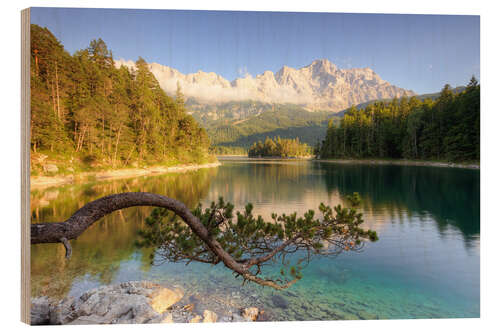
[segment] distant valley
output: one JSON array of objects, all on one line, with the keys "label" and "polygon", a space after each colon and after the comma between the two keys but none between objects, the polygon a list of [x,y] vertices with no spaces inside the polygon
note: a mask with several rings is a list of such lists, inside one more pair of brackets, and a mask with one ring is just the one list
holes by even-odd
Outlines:
[{"label": "distant valley", "polygon": [[[255,141],[263,141],[268,137],[294,138],[298,137],[301,141],[313,147],[324,139],[329,122],[338,123],[349,108],[336,113],[325,111],[310,112],[300,106],[291,104],[273,104],[249,101],[220,103],[216,105],[201,105],[188,100],[188,109],[192,110],[194,116],[206,128],[213,145],[220,147],[238,147],[246,149]],[[439,92],[429,94],[415,95],[415,98],[422,101],[426,99],[436,100],[439,96]],[[388,102],[392,99],[384,99],[380,100],[373,100],[356,105],[356,108],[361,109],[377,101]],[[218,120],[212,120],[205,116],[212,113],[218,113]],[[453,89],[454,94],[461,92],[466,88],[461,86]],[[224,148],[218,151],[223,152]]]}]

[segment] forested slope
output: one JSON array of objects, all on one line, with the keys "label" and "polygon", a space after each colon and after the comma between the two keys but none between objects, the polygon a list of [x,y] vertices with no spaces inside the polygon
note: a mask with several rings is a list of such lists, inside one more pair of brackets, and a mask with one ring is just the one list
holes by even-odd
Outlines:
[{"label": "forested slope", "polygon": [[227,148],[228,152],[237,147],[241,147],[241,149],[248,149],[254,142],[263,141],[268,137],[280,137],[284,139],[294,139],[298,137],[300,141],[313,146],[323,138],[326,132],[329,119],[334,119],[335,123],[337,117],[332,112],[310,112],[298,106],[292,105],[276,105],[273,109],[239,122],[225,123],[220,122],[215,124],[208,125],[207,130],[212,143],[220,150]]},{"label": "forested slope", "polygon": [[[48,29],[31,25],[31,145],[32,157],[44,156],[72,169],[118,168],[132,165],[192,163],[203,163],[210,158],[208,151],[209,141],[206,133],[186,111],[182,94],[179,90],[176,98],[169,97],[161,88],[141,57],[136,63],[137,69],[132,71],[124,67],[115,68],[112,53],[101,39],[91,41],[89,47],[70,55]],[[37,163],[40,159],[34,158],[32,172],[42,172],[42,165]]]},{"label": "forested slope", "polygon": [[326,136],[316,153],[322,158],[397,158],[451,161],[480,161],[480,87],[474,76],[466,87],[457,93],[447,84],[435,100],[428,98],[423,101],[415,97],[396,99],[390,102],[376,102],[361,109],[353,107],[346,112],[338,125],[330,123]]},{"label": "forested slope", "polygon": [[[217,120],[209,120],[205,117],[200,119],[206,128],[214,149],[218,153],[238,153],[245,154],[247,149],[255,142],[264,140],[268,137],[278,137],[292,139],[297,138],[311,146],[315,146],[325,138],[329,123],[338,124],[343,117],[349,110],[352,114],[353,107],[336,113],[322,111],[310,112],[298,105],[288,104],[265,104],[257,102],[246,101],[237,103],[233,102],[211,107],[210,115],[217,115]],[[409,101],[407,97],[390,100],[371,101],[357,105],[353,108],[360,109],[373,108],[375,104],[383,103],[387,105],[397,103],[403,100]],[[439,98],[440,92],[436,93],[412,96],[412,100],[423,103],[425,100],[434,101]],[[456,95],[464,91],[466,87],[452,88],[451,92]],[[202,113],[195,111],[194,115],[197,119],[202,114],[207,114],[207,112]],[[235,120],[231,117],[243,118],[243,120]]]}]

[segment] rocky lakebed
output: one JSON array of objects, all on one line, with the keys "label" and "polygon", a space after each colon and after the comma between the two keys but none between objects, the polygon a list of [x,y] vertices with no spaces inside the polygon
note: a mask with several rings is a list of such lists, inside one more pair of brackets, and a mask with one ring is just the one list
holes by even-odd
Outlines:
[{"label": "rocky lakebed", "polygon": [[222,309],[220,302],[214,304],[215,309],[208,309],[203,299],[194,295],[186,296],[180,288],[168,288],[157,283],[142,281],[134,281],[99,287],[86,292],[79,297],[67,297],[59,301],[52,300],[46,296],[33,298],[31,308],[31,325],[92,324],[129,324],[152,323],[201,323],[224,322],[267,321],[271,319],[265,311],[256,307],[234,308],[227,304]]}]

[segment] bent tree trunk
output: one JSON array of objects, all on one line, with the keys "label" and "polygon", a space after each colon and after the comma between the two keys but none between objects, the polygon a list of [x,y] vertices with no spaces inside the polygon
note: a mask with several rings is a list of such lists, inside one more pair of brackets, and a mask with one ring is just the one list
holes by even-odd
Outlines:
[{"label": "bent tree trunk", "polygon": [[[31,224],[31,244],[48,243],[62,243],[66,249],[66,257],[70,258],[72,250],[69,240],[77,238],[94,223],[103,217],[115,211],[136,206],[151,206],[163,208],[173,212],[185,222],[187,227],[176,222],[164,226],[159,230],[153,230],[156,236],[151,238],[160,241],[148,244],[157,247],[163,257],[174,261],[185,260],[216,264],[221,262],[238,276],[250,281],[277,289],[286,289],[301,278],[302,261],[307,263],[313,255],[337,255],[345,251],[360,251],[364,244],[363,239],[375,241],[379,238],[375,231],[363,229],[359,227],[363,222],[362,215],[352,208],[343,208],[339,205],[333,208],[320,204],[319,209],[323,217],[319,219],[314,218],[314,211],[310,210],[300,217],[295,213],[288,215],[272,214],[274,223],[266,222],[259,215],[256,219],[252,214],[252,205],[248,204],[243,213],[238,212],[236,224],[232,222],[232,213],[233,205],[220,199],[219,204],[212,203],[211,207],[202,213],[201,206],[192,212],[182,202],[157,194],[142,192],[130,192],[107,196],[91,202],[82,207],[64,222]],[[282,262],[281,276],[274,278],[260,278],[262,266],[278,260]],[[303,258],[297,260],[297,267],[291,265],[289,273],[285,273],[284,267],[290,265],[287,256],[300,251]],[[350,199],[354,205],[359,204],[359,194]],[[158,217],[156,226],[161,226],[162,217]]]},{"label": "bent tree trunk", "polygon": [[62,243],[66,249],[66,257],[69,258],[72,252],[69,240],[77,238],[88,228],[94,223],[103,217],[115,211],[126,208],[137,206],[151,206],[165,208],[172,211],[180,217],[191,229],[208,247],[218,258],[225,266],[244,278],[262,285],[269,286],[276,289],[283,289],[288,287],[296,281],[292,280],[285,284],[278,284],[270,280],[261,279],[250,272],[250,267],[270,259],[270,257],[255,258],[251,262],[239,263],[232,256],[226,252],[218,242],[209,233],[207,229],[200,221],[182,202],[168,197],[156,194],[143,192],[130,192],[117,194],[107,196],[91,202],[82,207],[64,222],[45,223],[31,224],[31,244],[48,243]]}]

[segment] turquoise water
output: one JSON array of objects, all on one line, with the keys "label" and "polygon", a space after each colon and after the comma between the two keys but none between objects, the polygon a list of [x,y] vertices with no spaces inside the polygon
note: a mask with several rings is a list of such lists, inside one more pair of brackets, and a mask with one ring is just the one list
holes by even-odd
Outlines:
[{"label": "turquoise water", "polygon": [[32,290],[34,295],[48,295],[55,298],[79,294],[83,291],[104,284],[133,280],[152,280],[180,286],[185,290],[186,299],[192,296],[200,300],[200,304],[223,315],[228,308],[254,305],[266,310],[272,320],[309,320],[479,317],[479,250],[480,244],[479,191],[479,171],[447,168],[380,165],[347,165],[306,161],[255,161],[224,159],[220,168],[173,175],[168,175],[71,186],[32,191],[33,222],[63,220],[84,203],[106,194],[128,191],[149,191],[175,197],[193,206],[199,201],[207,204],[221,195],[240,209],[248,202],[254,203],[254,212],[269,219],[271,212],[288,213],[316,209],[320,202],[331,205],[343,203],[346,195],[359,192],[363,201],[361,208],[367,226],[378,231],[380,240],[365,247],[362,253],[346,253],[334,258],[322,258],[311,262],[305,269],[303,279],[285,291],[277,291],[252,284],[243,285],[225,267],[194,263],[189,265],[170,263],[152,267],[147,260],[149,252],[132,245],[150,208],[131,208],[111,215],[85,232],[73,245],[73,258],[69,261],[64,260],[62,245],[32,245]]}]

